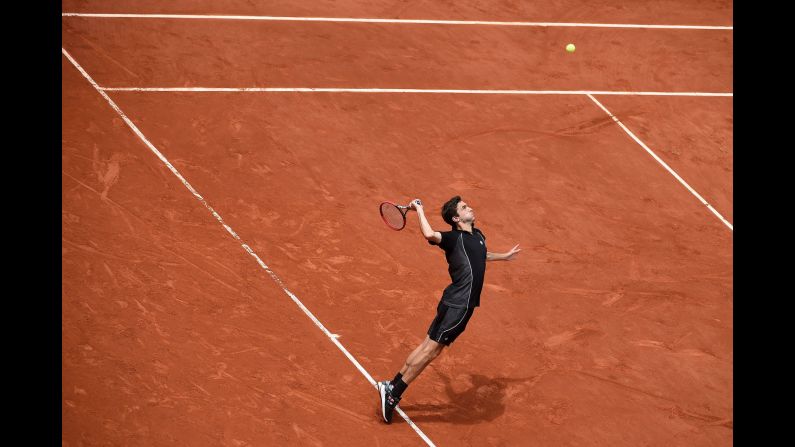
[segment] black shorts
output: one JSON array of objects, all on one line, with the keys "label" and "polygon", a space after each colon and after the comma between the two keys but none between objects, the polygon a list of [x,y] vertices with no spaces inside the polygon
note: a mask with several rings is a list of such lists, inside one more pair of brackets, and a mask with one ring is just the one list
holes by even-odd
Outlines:
[{"label": "black shorts", "polygon": [[444,345],[449,346],[464,330],[475,309],[474,307],[470,308],[453,308],[448,306],[441,301],[437,307],[437,314],[430,326],[428,331],[428,335],[430,339]]}]

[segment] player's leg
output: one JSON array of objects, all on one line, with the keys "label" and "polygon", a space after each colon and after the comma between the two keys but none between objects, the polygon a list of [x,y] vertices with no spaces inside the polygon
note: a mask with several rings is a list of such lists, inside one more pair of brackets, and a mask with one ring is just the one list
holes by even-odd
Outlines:
[{"label": "player's leg", "polygon": [[427,335],[425,340],[417,347],[407,359],[404,365],[401,369],[402,379],[407,385],[413,381],[425,368],[429,364],[441,353],[445,346],[433,340]]},{"label": "player's leg", "polygon": [[[422,349],[424,342],[423,342],[414,349],[409,355],[407,359],[404,364],[399,371],[399,376],[403,376],[408,368],[408,364],[416,360],[420,353]],[[426,335],[426,341],[428,338]]]},{"label": "player's leg", "polygon": [[441,353],[444,346],[432,340],[427,335],[426,338],[408,357],[400,371],[391,382],[383,381],[377,384],[380,397],[382,416],[386,423],[391,423],[392,414],[408,384],[417,377],[428,364]]},{"label": "player's leg", "polygon": [[399,400],[410,382],[416,379],[425,368],[429,364],[460,334],[471,314],[471,310],[464,308],[452,308],[440,302],[437,308],[437,314],[429,327],[427,335],[423,342],[410,354],[400,371],[389,384],[389,389],[392,396]]},{"label": "player's leg", "polygon": [[408,357],[401,369],[392,381],[382,381],[377,384],[380,397],[382,416],[387,423],[391,422],[393,412],[410,382],[417,378],[422,371],[441,353],[445,346],[449,346],[465,328],[473,309],[459,308],[452,308],[440,302],[437,308],[437,314],[430,326],[426,338]]}]

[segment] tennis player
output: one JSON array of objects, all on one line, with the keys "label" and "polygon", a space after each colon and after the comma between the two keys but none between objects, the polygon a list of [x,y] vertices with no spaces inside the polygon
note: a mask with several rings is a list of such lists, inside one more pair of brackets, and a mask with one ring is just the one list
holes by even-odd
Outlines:
[{"label": "tennis player", "polygon": [[409,206],[417,211],[421,232],[430,244],[437,245],[445,252],[451,284],[446,287],[437,306],[437,313],[428,330],[426,338],[408,357],[400,370],[391,381],[380,381],[377,386],[380,398],[382,417],[386,423],[391,423],[393,413],[407,387],[423,370],[434,359],[464,331],[476,307],[480,306],[480,296],[484,279],[486,261],[511,260],[520,250],[518,244],[506,253],[493,253],[487,251],[484,234],[474,226],[475,220],[475,211],[458,196],[454,196],[442,206],[441,214],[445,222],[452,226],[451,231],[442,232],[434,231],[427,221],[421,201],[417,199],[413,200]]}]

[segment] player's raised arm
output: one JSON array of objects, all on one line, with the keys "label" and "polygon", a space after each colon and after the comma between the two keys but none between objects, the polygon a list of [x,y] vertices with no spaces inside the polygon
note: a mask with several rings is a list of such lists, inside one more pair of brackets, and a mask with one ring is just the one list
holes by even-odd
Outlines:
[{"label": "player's raised arm", "polygon": [[409,204],[410,208],[417,211],[421,232],[426,239],[436,244],[440,243],[442,238],[440,232],[434,231],[428,222],[426,217],[424,213],[423,205],[419,199],[415,199]]}]

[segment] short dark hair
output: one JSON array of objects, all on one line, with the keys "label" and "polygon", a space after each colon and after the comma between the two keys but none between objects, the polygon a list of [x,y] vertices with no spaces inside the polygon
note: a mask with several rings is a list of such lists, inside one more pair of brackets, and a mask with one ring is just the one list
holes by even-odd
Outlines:
[{"label": "short dark hair", "polygon": [[458,216],[457,204],[461,201],[461,196],[455,196],[446,202],[445,202],[441,209],[441,214],[444,221],[449,224],[455,229],[457,228],[456,222],[452,220],[452,218]]}]

